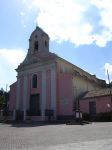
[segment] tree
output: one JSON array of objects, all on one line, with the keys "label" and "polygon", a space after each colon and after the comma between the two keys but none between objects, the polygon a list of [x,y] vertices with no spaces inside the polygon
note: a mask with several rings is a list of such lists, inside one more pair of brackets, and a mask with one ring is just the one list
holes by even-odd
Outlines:
[{"label": "tree", "polygon": [[0,94],[0,110],[4,109],[3,108],[4,98],[4,93],[2,88],[1,87]]},{"label": "tree", "polygon": [[4,110],[3,111],[7,110],[7,104],[9,96],[9,93],[4,91],[2,88],[0,91],[0,110]]}]

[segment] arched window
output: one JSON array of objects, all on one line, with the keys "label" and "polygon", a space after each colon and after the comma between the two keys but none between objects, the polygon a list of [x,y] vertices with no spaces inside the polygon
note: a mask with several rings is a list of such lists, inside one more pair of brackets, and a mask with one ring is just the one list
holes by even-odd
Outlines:
[{"label": "arched window", "polygon": [[47,45],[47,41],[45,41],[45,47],[49,46]]},{"label": "arched window", "polygon": [[32,78],[32,88],[37,88],[37,75],[35,73]]},{"label": "arched window", "polygon": [[34,50],[37,51],[38,51],[39,45],[38,46],[38,42],[37,40],[34,44]]}]

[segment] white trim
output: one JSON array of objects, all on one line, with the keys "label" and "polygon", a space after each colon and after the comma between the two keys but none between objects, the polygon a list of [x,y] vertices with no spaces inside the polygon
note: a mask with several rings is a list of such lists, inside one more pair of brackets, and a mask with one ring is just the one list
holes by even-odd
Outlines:
[{"label": "white trim", "polygon": [[43,71],[42,72],[42,101],[41,106],[42,116],[42,120],[46,119],[45,118],[45,114],[46,102],[46,70],[45,70]]},{"label": "white trim", "polygon": [[27,76],[25,74],[24,79],[24,90],[23,101],[23,105],[24,117],[24,121],[26,119],[26,115],[27,103],[27,91],[28,93],[27,88],[27,83],[28,85],[27,81],[28,82],[27,80]]},{"label": "white trim", "polygon": [[54,67],[55,67],[55,63],[54,62],[51,64],[42,64],[44,65],[40,64],[41,65],[36,64],[35,66],[32,65],[24,71],[20,71],[19,74],[20,75],[28,74],[32,74],[42,71],[46,70],[51,69]]},{"label": "white trim", "polygon": [[19,110],[20,105],[19,107],[20,103],[20,78],[18,76],[17,81],[17,90],[16,103],[16,110]]},{"label": "white trim", "polygon": [[52,68],[51,73],[51,109],[55,110],[54,111],[54,116],[56,120],[56,72],[55,68]]}]

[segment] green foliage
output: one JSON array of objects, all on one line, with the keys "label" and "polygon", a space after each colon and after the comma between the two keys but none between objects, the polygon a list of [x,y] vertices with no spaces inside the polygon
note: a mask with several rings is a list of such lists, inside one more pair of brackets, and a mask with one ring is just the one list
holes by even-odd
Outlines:
[{"label": "green foliage", "polygon": [[2,88],[0,91],[0,110],[4,110],[4,112],[7,108],[7,104],[9,97],[9,93],[4,91]]},{"label": "green foliage", "polygon": [[6,96],[2,95],[0,97],[0,110],[3,109],[6,102],[5,101],[5,97]]}]

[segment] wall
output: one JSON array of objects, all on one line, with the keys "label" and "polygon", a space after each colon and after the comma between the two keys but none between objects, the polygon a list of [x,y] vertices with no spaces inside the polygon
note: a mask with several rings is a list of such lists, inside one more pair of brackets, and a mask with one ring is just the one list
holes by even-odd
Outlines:
[{"label": "wall", "polygon": [[72,87],[72,75],[69,73],[59,73],[58,76],[58,81],[57,79],[58,84],[57,85],[58,96],[57,103],[58,101],[57,106],[58,115],[64,116],[67,115],[72,115],[73,113],[73,102]]},{"label": "wall", "polygon": [[[30,97],[30,94],[33,94],[39,93],[40,95],[40,104],[42,100],[42,71],[38,71],[29,75],[29,82],[33,81],[32,80],[32,78],[33,74],[37,74],[37,88],[32,88],[32,84],[33,83],[29,84],[29,92],[27,93],[30,93],[29,96]],[[46,107],[45,105],[46,109],[50,109],[51,105],[51,70],[50,69],[46,69],[45,71],[46,77],[45,83],[46,82],[45,84],[46,88],[45,86],[46,90],[46,94],[45,92],[46,98]]]},{"label": "wall", "polygon": [[111,100],[110,96],[102,96],[104,97],[99,96],[101,97],[92,98],[81,100],[80,101],[80,107],[81,111],[85,113],[89,113],[89,102],[94,101],[96,102],[96,113],[98,113],[109,112],[111,108],[108,107],[108,105],[109,103],[111,107]]},{"label": "wall", "polygon": [[104,112],[109,112],[111,108],[108,107],[108,105],[109,103],[111,107],[111,100],[110,96],[104,96],[106,97],[101,97],[97,98],[96,103],[97,113]]},{"label": "wall", "polygon": [[60,59],[59,58],[57,62],[58,66],[58,72],[61,73],[67,73],[71,74],[73,78],[72,79],[72,84],[71,82],[73,94],[74,99],[75,99],[85,92],[88,91],[98,89],[101,87],[98,85],[98,81],[95,75],[92,75],[88,73],[74,65],[64,60]]},{"label": "wall", "polygon": [[78,76],[74,76],[73,79],[73,84],[74,98],[78,97],[79,96],[83,93],[87,91],[89,91],[94,90],[99,88],[99,86],[94,83],[89,81],[90,80],[87,80],[82,77]]}]

